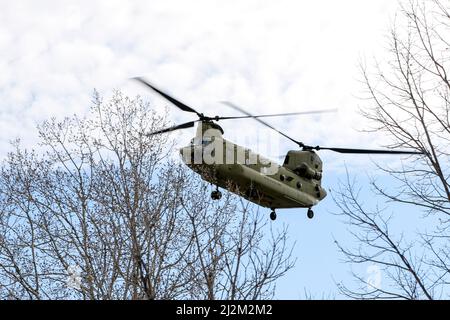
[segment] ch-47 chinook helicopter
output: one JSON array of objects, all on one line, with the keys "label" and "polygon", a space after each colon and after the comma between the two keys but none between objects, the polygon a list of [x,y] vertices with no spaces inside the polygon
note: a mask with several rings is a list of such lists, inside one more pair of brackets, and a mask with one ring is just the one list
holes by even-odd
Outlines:
[{"label": "ch-47 chinook helicopter", "polygon": [[[325,198],[327,194],[321,185],[323,170],[322,162],[316,151],[325,150],[348,154],[421,154],[420,152],[410,151],[361,149],[311,146],[292,138],[260,119],[266,117],[288,116],[331,112],[335,110],[320,110],[280,114],[254,115],[229,102],[222,102],[230,107],[246,115],[244,116],[216,116],[212,117],[206,116],[160,90],[141,77],[133,78],[162,96],[183,111],[197,114],[198,119],[153,132],[148,135],[161,134],[181,129],[194,127],[195,123],[199,123],[197,128],[196,135],[191,141],[190,145],[180,149],[183,160],[189,168],[198,173],[205,180],[215,185],[217,189],[211,192],[211,199],[218,200],[222,197],[219,187],[235,193],[254,203],[271,209],[270,218],[276,220],[276,209],[287,208],[308,208],[307,213],[308,218],[313,218],[314,214],[311,208]],[[291,150],[286,154],[283,165],[278,165],[246,148],[233,143],[223,138],[224,130],[216,123],[221,120],[243,119],[251,118],[268,127],[298,145],[301,150]]]}]

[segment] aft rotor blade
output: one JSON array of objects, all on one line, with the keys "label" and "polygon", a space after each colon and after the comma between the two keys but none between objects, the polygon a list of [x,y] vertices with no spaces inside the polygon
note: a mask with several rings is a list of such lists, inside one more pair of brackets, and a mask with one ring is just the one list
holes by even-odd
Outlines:
[{"label": "aft rotor blade", "polygon": [[183,111],[195,113],[201,118],[201,114],[194,109],[188,106],[160,90],[141,77],[135,77],[133,79],[153,90],[169,101]]},{"label": "aft rotor blade", "polygon": [[252,118],[269,128],[273,130],[290,140],[295,143],[301,147],[303,147],[304,144],[290,137],[284,133],[278,130],[269,124],[258,118],[259,117],[254,116],[246,111],[237,106],[232,103],[227,101],[223,101],[222,103],[242,113],[247,115],[250,118]]},{"label": "aft rotor blade", "polygon": [[201,120],[194,120],[196,121],[192,121],[177,125],[167,128],[160,130],[147,134],[148,136],[153,135],[165,133],[181,129],[184,129],[194,127],[194,124]]},{"label": "aft rotor blade", "polygon": [[414,151],[400,150],[385,150],[363,149],[343,148],[325,147],[315,146],[317,147],[313,147],[310,149],[319,150],[328,150],[340,153],[353,154],[423,154],[423,152]]},{"label": "aft rotor blade", "polygon": [[316,110],[299,112],[288,113],[274,114],[257,115],[253,116],[252,115],[242,116],[240,116],[218,117],[218,120],[240,119],[251,118],[275,117],[293,116],[298,115],[300,115],[319,114],[336,112],[338,110],[336,109],[324,109],[320,110]]}]

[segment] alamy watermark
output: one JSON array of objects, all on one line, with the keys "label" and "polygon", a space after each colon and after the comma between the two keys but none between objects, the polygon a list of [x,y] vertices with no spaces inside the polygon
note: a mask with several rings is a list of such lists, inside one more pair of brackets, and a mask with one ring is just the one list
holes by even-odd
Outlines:
[{"label": "alamy watermark", "polygon": [[373,265],[368,266],[366,272],[368,274],[366,284],[367,282],[367,291],[370,292],[376,290],[380,290],[381,288],[382,273],[380,267],[377,265],[373,264]]},{"label": "alamy watermark", "polygon": [[81,273],[81,269],[79,266],[75,265],[75,266],[72,265],[67,268],[68,277],[67,275],[66,283],[67,287],[73,289],[80,290],[81,288],[81,280],[82,282]]},{"label": "alamy watermark", "polygon": [[235,143],[216,135],[216,129],[209,129],[204,132],[202,137],[196,137],[191,141],[191,145],[182,149],[182,153],[183,161],[188,164],[204,164],[208,165],[221,164],[234,164],[259,165],[259,171],[263,174],[268,175],[272,175],[276,173],[278,169],[279,164],[261,155],[268,154],[279,153],[279,138],[273,135],[267,135],[263,143],[258,143],[256,152],[244,147],[236,145]]}]

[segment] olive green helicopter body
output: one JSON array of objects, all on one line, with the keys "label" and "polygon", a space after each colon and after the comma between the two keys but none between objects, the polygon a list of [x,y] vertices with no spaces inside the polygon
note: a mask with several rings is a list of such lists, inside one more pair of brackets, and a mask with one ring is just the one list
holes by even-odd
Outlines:
[{"label": "olive green helicopter body", "polygon": [[[325,150],[348,154],[422,154],[421,152],[397,150],[382,150],[311,146],[296,140],[263,121],[261,118],[325,113],[337,111],[335,109],[317,110],[278,114],[253,115],[230,102],[222,102],[226,105],[244,114],[244,116],[220,116],[208,117],[183,103],[157,88],[142,78],[136,77],[137,81],[156,92],[183,111],[197,114],[198,119],[153,132],[148,135],[160,134],[193,127],[198,123],[196,134],[189,145],[180,149],[183,162],[203,179],[216,186],[215,190],[211,192],[211,198],[218,201],[222,195],[219,187],[234,193],[258,205],[271,209],[270,218],[276,220],[276,209],[291,208],[307,208],[307,215],[310,219],[315,215],[311,208],[316,205],[328,195],[321,184],[323,173],[323,166],[322,161],[316,151]],[[252,118],[298,145],[299,150],[291,150],[287,152],[282,165],[260,155],[247,148],[238,145],[224,138],[224,130],[216,123],[221,120],[245,119]]]}]

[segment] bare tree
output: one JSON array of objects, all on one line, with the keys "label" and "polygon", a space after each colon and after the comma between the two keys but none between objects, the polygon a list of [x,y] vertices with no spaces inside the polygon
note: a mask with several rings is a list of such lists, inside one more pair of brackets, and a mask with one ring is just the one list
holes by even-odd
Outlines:
[{"label": "bare tree", "polygon": [[158,115],[141,98],[131,99],[116,91],[110,101],[104,102],[95,92],[90,116],[82,119],[76,116],[60,122],[53,119],[45,122],[39,128],[41,143],[37,150],[22,150],[19,142],[14,143],[14,148],[0,168],[0,298],[23,299],[225,299],[269,298],[273,296],[274,282],[293,266],[286,228],[276,232],[262,222],[256,209],[227,192],[220,202],[213,202],[209,196],[207,185],[174,158],[173,142],[166,136],[145,134],[168,124],[166,118]]},{"label": "bare tree", "polygon": [[[200,206],[202,199],[198,199],[190,202],[189,206],[183,206],[190,220],[193,233],[193,239],[198,256],[197,266],[193,266],[194,278],[200,289],[198,298],[235,300],[248,299],[271,298],[274,293],[274,282],[293,266],[290,249],[286,246],[287,240],[287,228],[276,234],[271,227],[267,233],[270,237],[264,236],[267,226],[259,222],[259,212],[254,210],[248,202],[244,203],[241,199],[236,203],[232,204],[235,210],[236,206],[240,208],[238,215],[215,215],[211,217],[208,213],[211,209],[207,208],[199,212],[193,208]],[[200,273],[195,272],[200,269]]]},{"label": "bare tree", "polygon": [[396,183],[396,189],[381,185],[374,178],[371,184],[373,193],[377,195],[382,203],[390,203],[406,210],[412,208],[423,212],[422,222],[431,230],[419,230],[413,239],[407,239],[392,226],[391,214],[396,214],[388,206],[369,208],[359,196],[359,188],[350,177],[335,195],[335,200],[349,225],[351,231],[359,246],[355,248],[346,248],[338,242],[338,246],[348,262],[359,264],[371,263],[379,266],[389,280],[383,288],[368,285],[362,275],[354,274],[360,286],[355,289],[340,283],[339,287],[344,294],[356,298],[388,298],[421,299],[449,298],[450,270],[449,221],[450,209],[449,160],[450,126],[449,118],[450,104],[450,83],[449,74],[450,52],[450,8],[448,2],[438,1],[412,1],[401,3],[400,15],[389,35],[391,60],[386,63],[377,63],[374,73],[363,66],[362,73],[372,107],[362,110],[364,116],[371,120],[377,130],[384,132],[392,141],[391,147],[408,148],[423,152],[423,156],[411,156],[399,166],[390,166],[385,163],[378,165],[379,170],[390,175]]}]

